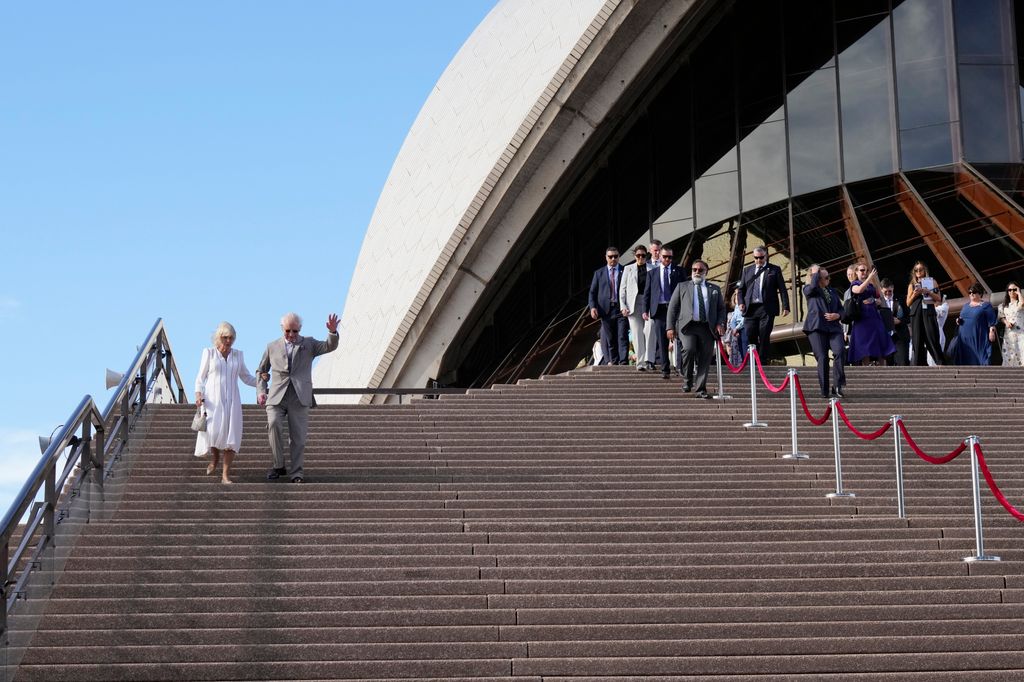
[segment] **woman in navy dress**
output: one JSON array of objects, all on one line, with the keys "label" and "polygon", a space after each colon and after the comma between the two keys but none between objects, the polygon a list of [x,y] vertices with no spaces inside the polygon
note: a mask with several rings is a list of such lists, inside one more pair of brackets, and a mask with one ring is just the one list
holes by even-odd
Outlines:
[{"label": "woman in navy dress", "polygon": [[991,356],[992,346],[996,339],[996,327],[997,317],[996,312],[989,302],[983,300],[984,288],[978,283],[973,283],[968,291],[969,301],[963,308],[957,321],[959,326],[957,347],[955,361],[957,365],[988,365]]},{"label": "woman in navy dress", "polygon": [[877,273],[875,269],[868,270],[866,263],[862,261],[855,264],[855,279],[851,288],[852,295],[860,301],[860,318],[853,323],[850,335],[848,358],[851,364],[859,363],[866,364],[881,362],[883,365],[886,357],[895,353],[895,347],[878,310],[879,301],[878,292],[880,285],[876,288],[872,281],[877,282]]}]

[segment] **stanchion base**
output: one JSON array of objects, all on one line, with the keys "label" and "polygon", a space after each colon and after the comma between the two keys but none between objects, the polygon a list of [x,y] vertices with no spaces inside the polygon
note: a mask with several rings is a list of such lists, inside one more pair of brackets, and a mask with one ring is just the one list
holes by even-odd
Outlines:
[{"label": "stanchion base", "polygon": [[828,498],[852,498],[856,497],[855,493],[849,492],[831,492],[825,495]]},{"label": "stanchion base", "polygon": [[999,556],[987,555],[978,555],[976,556],[963,557],[962,561],[970,563],[977,562],[985,562],[989,561],[993,562],[1002,560]]},{"label": "stanchion base", "polygon": [[798,459],[802,460],[811,458],[808,454],[800,452],[796,452],[794,453],[789,453],[782,455],[781,459]]},{"label": "stanchion base", "polygon": [[767,428],[769,424],[762,422],[750,422],[743,424],[744,428]]},{"label": "stanchion base", "polygon": [[728,400],[733,398],[733,396],[725,394],[720,394],[722,395],[714,395],[713,398],[715,400]]}]

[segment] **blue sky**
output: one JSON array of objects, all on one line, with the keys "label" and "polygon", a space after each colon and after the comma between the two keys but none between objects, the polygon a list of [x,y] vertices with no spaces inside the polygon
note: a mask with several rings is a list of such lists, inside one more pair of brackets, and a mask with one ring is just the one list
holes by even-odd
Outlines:
[{"label": "blue sky", "polygon": [[[5,390],[0,396],[0,505],[5,511],[39,457],[35,436],[52,432],[87,393],[105,407],[104,368],[124,370],[156,318],[164,318],[184,382],[191,392],[201,350],[220,320],[232,321],[251,369],[266,343],[279,334],[279,315],[293,309],[305,318],[304,333],[322,338],[327,313],[341,313],[354,264],[378,196],[408,130],[438,77],[497,0],[309,0],[299,3],[259,0],[178,0],[172,3],[103,0],[63,2],[4,3],[0,10],[0,231],[4,245],[0,284],[0,357],[5,358]],[[244,387],[243,400],[254,400],[254,390]]]}]

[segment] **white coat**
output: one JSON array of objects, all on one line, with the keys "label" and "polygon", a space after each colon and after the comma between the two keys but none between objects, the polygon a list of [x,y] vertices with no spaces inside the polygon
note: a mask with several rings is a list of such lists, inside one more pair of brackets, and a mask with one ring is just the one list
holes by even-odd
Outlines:
[{"label": "white coat", "polygon": [[195,457],[205,456],[211,448],[238,452],[242,435],[242,411],[238,380],[242,380],[246,384],[255,388],[257,380],[246,368],[242,351],[233,348],[226,359],[216,348],[208,348],[203,351],[200,368],[195,385],[195,391],[202,394],[207,415],[207,431],[197,433]]}]

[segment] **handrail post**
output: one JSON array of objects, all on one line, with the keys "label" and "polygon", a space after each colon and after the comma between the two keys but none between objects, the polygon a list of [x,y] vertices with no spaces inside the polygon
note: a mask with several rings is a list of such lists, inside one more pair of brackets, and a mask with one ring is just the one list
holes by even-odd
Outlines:
[{"label": "handrail post", "polygon": [[712,397],[716,400],[725,400],[732,399],[732,396],[724,393],[722,364],[720,348],[716,348],[714,352],[716,360],[716,370],[718,393]]},{"label": "handrail post", "polygon": [[842,476],[841,453],[839,439],[839,432],[838,411],[837,406],[838,402],[836,398],[831,398],[830,403],[832,419],[834,446],[835,475],[836,485],[836,490],[827,494],[826,497],[833,498],[851,498],[856,497],[854,493],[844,491],[843,487]]},{"label": "handrail post", "polygon": [[983,544],[982,515],[980,492],[980,481],[977,454],[977,447],[980,441],[976,435],[971,435],[966,438],[971,457],[970,461],[973,492],[973,502],[975,529],[976,553],[972,556],[964,557],[963,561],[967,562],[990,561],[1001,561],[1000,556],[985,555]]},{"label": "handrail post", "polygon": [[750,388],[752,417],[750,422],[744,424],[744,428],[766,428],[769,424],[758,421],[756,390],[756,364],[754,354],[757,352],[752,344],[748,348],[748,362],[750,370]]},{"label": "handrail post", "polygon": [[901,434],[899,428],[899,424],[902,420],[902,415],[892,415],[891,420],[891,428],[893,432],[894,440],[894,451],[896,478],[897,494],[898,518],[906,519],[904,488],[904,480],[902,462],[902,447]]},{"label": "handrail post", "polygon": [[8,566],[10,551],[10,538],[5,538],[0,543],[0,585],[0,599],[2,599],[2,603],[0,603],[0,644],[6,645],[9,643],[8,622],[8,593],[9,587],[13,582],[8,571]]},{"label": "handrail post", "polygon": [[796,406],[797,402],[796,389],[796,383],[797,371],[791,367],[787,373],[789,382],[791,429],[791,452],[782,456],[783,459],[809,459],[809,455],[798,450],[797,419],[797,413]]},{"label": "handrail post", "polygon": [[44,488],[44,519],[43,523],[45,535],[49,538],[50,543],[55,544],[56,527],[55,520],[55,513],[57,501],[56,480],[56,468],[59,457],[53,461],[52,465],[46,473]]}]

